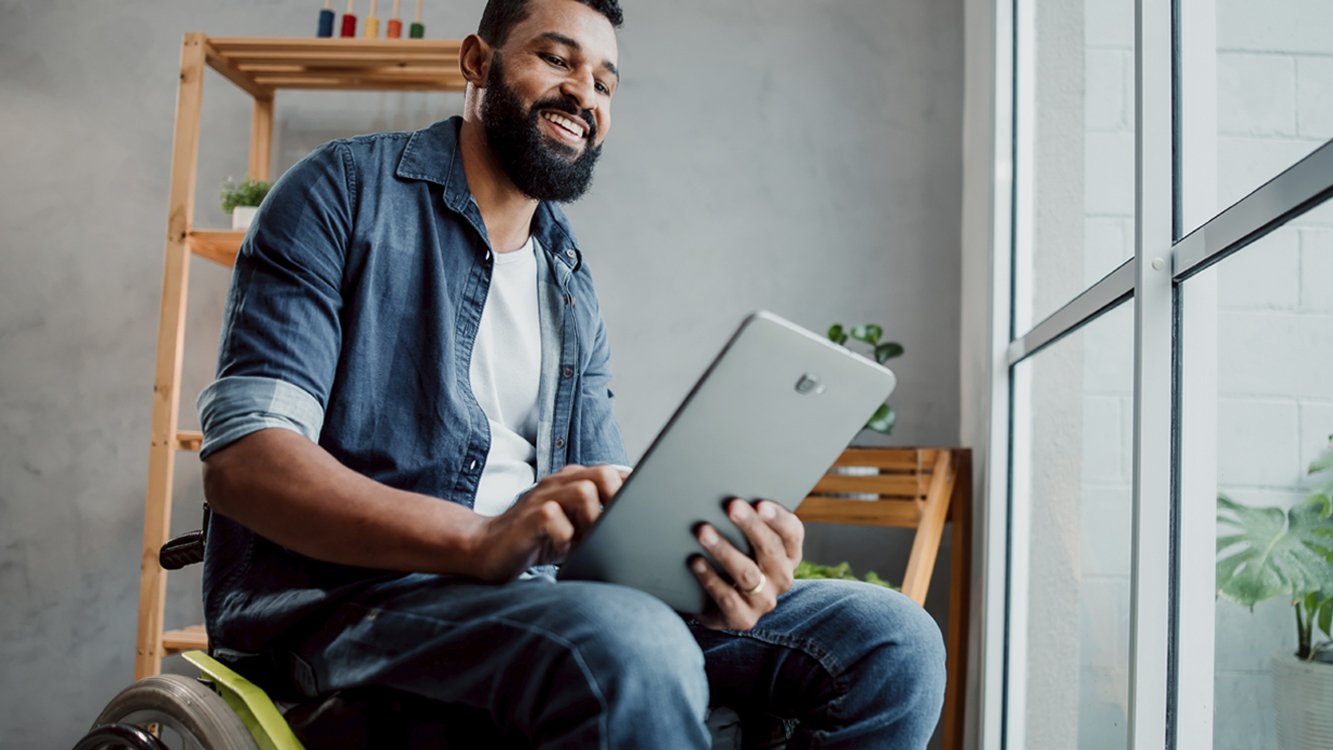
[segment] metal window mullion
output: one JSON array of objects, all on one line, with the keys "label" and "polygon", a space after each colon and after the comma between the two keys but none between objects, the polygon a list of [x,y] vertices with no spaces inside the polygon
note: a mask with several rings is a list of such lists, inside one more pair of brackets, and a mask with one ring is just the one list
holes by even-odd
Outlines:
[{"label": "metal window mullion", "polygon": [[1032,367],[1030,362],[1010,369],[1012,408],[1010,435],[1011,455],[1008,493],[1009,501],[1008,609],[1007,656],[1008,667],[1005,704],[1005,750],[1026,750],[1029,618],[1029,592],[1031,580],[1031,473],[1029,469],[1032,465],[1031,394]]},{"label": "metal window mullion", "polygon": [[[1193,277],[1178,288],[1176,300],[1180,316],[1175,346],[1177,374],[1176,398],[1179,417],[1176,451],[1178,469],[1176,543],[1176,585],[1174,648],[1175,668],[1172,689],[1174,726],[1170,728],[1173,748],[1213,747],[1216,611],[1215,587],[1218,399],[1217,394],[1218,333],[1217,280],[1214,274]],[[1177,154],[1180,225],[1193,228],[1212,218],[1217,209],[1217,69],[1215,0],[1178,0]],[[1175,271],[1183,263],[1180,245],[1175,246]]]},{"label": "metal window mullion", "polygon": [[[1028,380],[1023,368],[1007,368],[1011,386],[1005,397],[1011,405],[1004,431],[1008,438],[1007,480],[1003,485],[1008,515],[1006,558],[1007,583],[1004,637],[1003,746],[1007,750],[1026,749],[1027,643],[1027,611],[1029,517],[1025,470],[1015,469],[1029,465],[1026,452],[1030,446],[1029,423],[1031,417]],[[1035,212],[1036,34],[1036,0],[1012,0],[1012,31],[1013,175],[1011,288],[1006,293],[1011,312],[1009,336],[1014,333],[1013,325],[1024,327],[1030,324],[1032,299],[1031,278]]]},{"label": "metal window mullion", "polygon": [[969,746],[989,750],[1004,748],[1007,604],[1010,544],[1009,483],[1010,472],[1011,392],[1011,371],[1004,355],[1012,332],[1012,245],[1015,219],[1013,186],[1015,153],[1014,113],[1015,7],[1013,0],[994,0],[994,139],[993,221],[991,245],[991,377],[985,475],[986,506],[977,526],[983,536],[984,549],[976,558],[984,560],[982,606],[972,611],[981,613],[982,623],[979,686],[978,738],[964,737]]},{"label": "metal window mullion", "polygon": [[1172,410],[1172,334],[1173,312],[1171,257],[1173,227],[1172,4],[1154,0],[1136,0],[1136,237],[1133,519],[1132,524],[1129,702],[1129,738],[1131,750],[1156,750],[1167,746],[1168,654],[1170,619],[1170,542]]}]

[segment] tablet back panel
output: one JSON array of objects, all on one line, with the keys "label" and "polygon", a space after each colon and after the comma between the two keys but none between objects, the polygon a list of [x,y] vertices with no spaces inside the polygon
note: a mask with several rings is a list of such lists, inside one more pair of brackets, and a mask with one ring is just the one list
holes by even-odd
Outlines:
[{"label": "tablet back panel", "polygon": [[687,567],[688,558],[701,552],[693,531],[706,520],[747,553],[750,545],[726,516],[724,506],[729,498],[770,499],[794,510],[895,386],[895,378],[888,369],[771,314],[760,311],[748,317],[672,417],[592,530],[561,568],[559,578],[600,580],[628,585],[656,595],[681,613],[699,613],[708,599]]}]

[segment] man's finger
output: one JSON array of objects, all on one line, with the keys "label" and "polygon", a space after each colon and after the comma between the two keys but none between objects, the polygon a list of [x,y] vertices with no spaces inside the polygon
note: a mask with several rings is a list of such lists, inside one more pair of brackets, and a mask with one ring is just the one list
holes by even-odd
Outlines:
[{"label": "man's finger", "polygon": [[585,478],[576,480],[560,490],[557,495],[561,505],[580,530],[588,528],[595,522],[601,511],[602,505],[599,486],[593,481]]},{"label": "man's finger", "polygon": [[741,630],[751,629],[762,614],[772,608],[771,604],[763,609],[756,609],[757,605],[762,606],[765,601],[763,592],[754,597],[747,597],[723,580],[702,557],[696,557],[689,564],[696,578],[709,596],[718,606],[720,617],[726,627]]},{"label": "man's finger", "polygon": [[561,505],[557,502],[551,500],[543,503],[537,514],[540,526],[539,531],[546,539],[550,541],[553,547],[562,551],[567,548],[575,533],[575,527],[566,514]]},{"label": "man's finger", "polygon": [[747,501],[735,500],[728,505],[727,510],[729,518],[747,538],[753,550],[753,556],[763,569],[786,561],[786,550],[784,542],[779,535],[757,512]]},{"label": "man's finger", "polygon": [[798,560],[803,556],[804,527],[803,522],[794,514],[779,504],[768,500],[761,500],[756,505],[757,513],[779,536],[789,559]]},{"label": "man's finger", "polygon": [[696,536],[699,542],[721,566],[739,589],[750,590],[758,586],[764,574],[758,562],[740,551],[729,541],[708,524],[702,524],[696,532]]}]

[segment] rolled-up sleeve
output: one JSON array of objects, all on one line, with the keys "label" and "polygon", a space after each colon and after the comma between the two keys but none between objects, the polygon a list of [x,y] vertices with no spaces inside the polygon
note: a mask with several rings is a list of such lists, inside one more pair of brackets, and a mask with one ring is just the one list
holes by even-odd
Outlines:
[{"label": "rolled-up sleeve", "polygon": [[356,198],[350,152],[336,143],[324,146],[291,168],[275,185],[260,209],[237,258],[223,320],[216,381],[202,392],[197,403],[204,435],[202,458],[254,431],[270,427],[288,428],[317,442],[337,366],[341,344],[342,278]]},{"label": "rolled-up sleeve", "polygon": [[263,429],[278,428],[290,430],[317,442],[322,425],[324,413],[318,401],[304,390],[280,380],[260,377],[231,376],[219,379],[211,384],[200,394],[197,404],[204,435],[200,453],[201,459],[249,434]]}]

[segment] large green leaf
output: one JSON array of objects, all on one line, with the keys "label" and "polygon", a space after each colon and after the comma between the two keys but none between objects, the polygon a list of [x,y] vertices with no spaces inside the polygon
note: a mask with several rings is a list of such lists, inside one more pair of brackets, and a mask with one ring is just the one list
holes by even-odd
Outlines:
[{"label": "large green leaf", "polygon": [[1278,508],[1251,508],[1219,494],[1217,583],[1220,594],[1250,609],[1260,601],[1279,596],[1293,600],[1303,598],[1312,593],[1333,587],[1333,521],[1323,514],[1322,503],[1306,501],[1285,512]]}]

